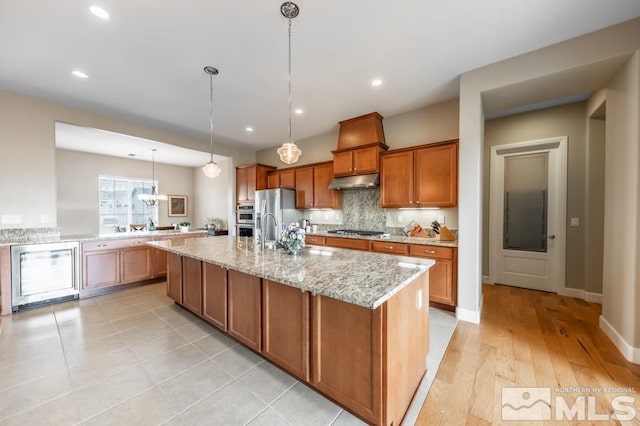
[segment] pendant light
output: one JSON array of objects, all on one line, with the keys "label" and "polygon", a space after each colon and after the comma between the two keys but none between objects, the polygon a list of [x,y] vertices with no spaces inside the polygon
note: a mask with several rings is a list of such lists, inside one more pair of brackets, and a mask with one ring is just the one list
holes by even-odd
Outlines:
[{"label": "pendant light", "polygon": [[165,201],[168,199],[167,195],[158,194],[157,189],[155,183],[155,161],[154,154],[157,149],[152,149],[152,188],[151,193],[147,194],[145,193],[138,195],[138,199],[144,202],[147,206],[151,207],[159,205],[159,201]]},{"label": "pendant light", "polygon": [[218,74],[219,72],[216,68],[209,66],[204,66],[204,72],[209,74],[210,84],[210,144],[211,154],[210,161],[206,165],[202,167],[203,172],[207,178],[215,178],[219,176],[221,172],[221,169],[213,159],[213,91],[213,76]]},{"label": "pendant light", "polygon": [[288,55],[288,90],[289,94],[288,99],[289,113],[288,132],[288,136],[282,145],[277,151],[281,161],[287,164],[292,164],[297,162],[302,152],[297,146],[293,140],[291,135],[292,133],[292,91],[291,54],[291,20],[299,15],[299,8],[294,2],[286,2],[281,5],[280,11],[282,15],[288,19],[288,42],[289,46]]}]

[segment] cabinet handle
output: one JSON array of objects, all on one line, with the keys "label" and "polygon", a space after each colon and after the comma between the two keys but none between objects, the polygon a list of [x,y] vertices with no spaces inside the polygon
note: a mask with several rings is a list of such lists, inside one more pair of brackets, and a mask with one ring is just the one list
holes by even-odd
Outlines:
[{"label": "cabinet handle", "polygon": [[425,253],[434,254],[437,252],[434,250],[425,250]]},{"label": "cabinet handle", "polygon": [[412,202],[410,199],[409,204],[413,204],[413,200]]},{"label": "cabinet handle", "polygon": [[419,204],[420,202],[421,201],[416,201],[416,204]]},{"label": "cabinet handle", "polygon": [[393,249],[393,246],[384,246],[385,249]]},{"label": "cabinet handle", "polygon": [[106,244],[98,244],[97,247],[106,247]]}]

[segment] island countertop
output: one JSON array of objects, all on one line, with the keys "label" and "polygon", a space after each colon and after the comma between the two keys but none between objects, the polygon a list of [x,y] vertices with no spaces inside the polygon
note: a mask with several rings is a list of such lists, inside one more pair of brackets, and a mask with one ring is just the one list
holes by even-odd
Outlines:
[{"label": "island countertop", "polygon": [[290,255],[281,249],[262,249],[256,245],[253,238],[228,236],[224,237],[147,242],[150,246],[166,250],[170,252],[263,278],[307,291],[314,295],[320,295],[372,309],[377,308],[421,274],[426,272],[435,262],[428,259],[419,259],[400,256],[327,247],[305,246],[297,257]]}]

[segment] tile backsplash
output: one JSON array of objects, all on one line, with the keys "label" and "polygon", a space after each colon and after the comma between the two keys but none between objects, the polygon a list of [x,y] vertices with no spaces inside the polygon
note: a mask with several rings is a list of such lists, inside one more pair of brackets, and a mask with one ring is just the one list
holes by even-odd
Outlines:
[{"label": "tile backsplash", "polygon": [[444,224],[450,229],[454,230],[458,228],[458,208],[428,209],[380,209],[380,188],[368,188],[364,189],[351,189],[343,191],[343,210],[308,210],[304,216],[323,231],[343,228],[348,229],[385,231],[394,234],[401,234],[403,227],[413,220],[420,224],[425,228],[430,228],[430,224],[435,220],[445,219]]}]

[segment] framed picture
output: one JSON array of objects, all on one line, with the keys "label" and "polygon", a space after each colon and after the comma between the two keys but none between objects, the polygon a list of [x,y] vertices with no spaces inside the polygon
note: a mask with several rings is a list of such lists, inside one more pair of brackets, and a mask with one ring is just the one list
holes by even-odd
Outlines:
[{"label": "framed picture", "polygon": [[168,195],[168,216],[187,216],[188,212],[188,207],[187,196],[175,195]]}]

